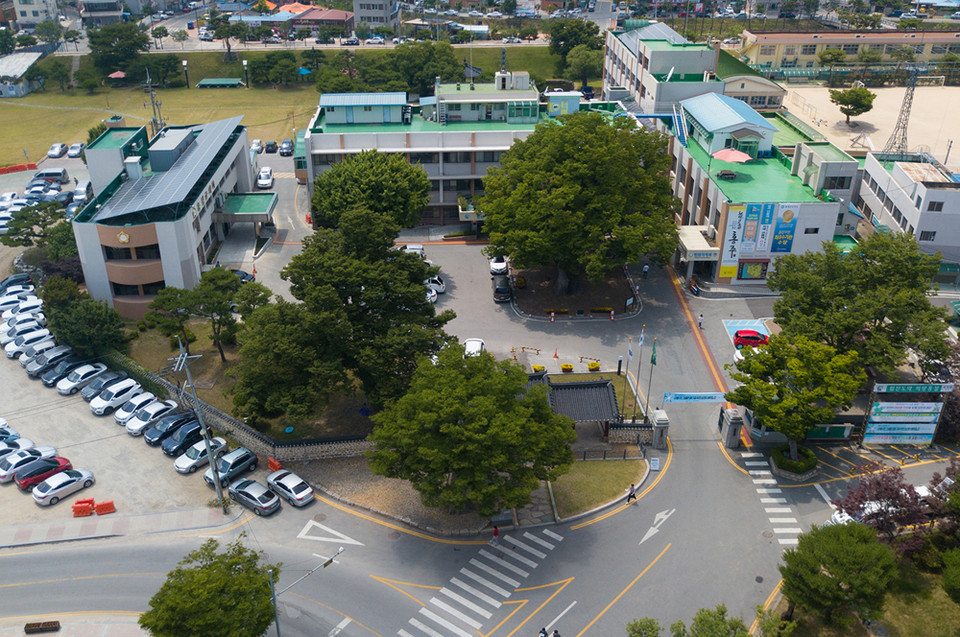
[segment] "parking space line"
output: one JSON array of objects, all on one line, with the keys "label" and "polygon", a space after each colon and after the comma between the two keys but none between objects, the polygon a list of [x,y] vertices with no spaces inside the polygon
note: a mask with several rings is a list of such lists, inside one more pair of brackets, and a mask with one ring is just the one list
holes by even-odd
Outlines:
[{"label": "parking space line", "polygon": [[848,470],[845,470],[830,464],[818,458],[818,463],[835,470],[841,473],[841,474],[849,476],[850,474]]},{"label": "parking space line", "polygon": [[893,462],[897,463],[897,464],[902,466],[905,463],[901,460],[893,457],[882,452],[875,448],[869,448],[870,452],[881,456],[888,459]]},{"label": "parking space line", "polygon": [[918,453],[910,453],[894,445],[891,445],[892,448],[908,457],[912,458],[917,461],[921,460]]},{"label": "parking space line", "polygon": [[854,467],[858,467],[858,465],[828,450],[821,446],[817,446],[817,450],[818,449]]}]

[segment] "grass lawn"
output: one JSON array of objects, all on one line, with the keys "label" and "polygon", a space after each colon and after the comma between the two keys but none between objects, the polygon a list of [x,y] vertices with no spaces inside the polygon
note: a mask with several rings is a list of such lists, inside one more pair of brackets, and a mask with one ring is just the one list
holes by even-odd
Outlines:
[{"label": "grass lawn", "polygon": [[554,482],[552,486],[559,515],[563,518],[589,510],[620,496],[626,497],[625,489],[632,483],[638,483],[646,467],[646,460],[628,460],[624,461],[587,461],[575,462],[570,471]]},{"label": "grass lawn", "polygon": [[[616,392],[617,400],[623,414],[627,415],[633,413],[634,407],[642,411],[642,405],[636,402],[635,396],[631,388],[627,385],[625,373],[618,376],[616,373],[572,373],[568,374],[552,374],[548,377],[552,383],[607,379],[611,381]],[[626,392],[626,400],[623,393]]]}]

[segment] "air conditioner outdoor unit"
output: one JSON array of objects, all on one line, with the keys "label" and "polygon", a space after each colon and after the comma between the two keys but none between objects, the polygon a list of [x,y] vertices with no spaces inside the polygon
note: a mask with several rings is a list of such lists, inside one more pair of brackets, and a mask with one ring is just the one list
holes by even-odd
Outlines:
[{"label": "air conditioner outdoor unit", "polygon": [[707,231],[707,235],[710,240],[715,240],[716,238],[716,227],[712,225],[710,225]]}]

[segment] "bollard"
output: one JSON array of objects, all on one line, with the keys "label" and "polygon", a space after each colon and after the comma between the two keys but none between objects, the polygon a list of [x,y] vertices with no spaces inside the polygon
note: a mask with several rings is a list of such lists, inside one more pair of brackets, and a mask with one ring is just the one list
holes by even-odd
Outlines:
[{"label": "bollard", "polygon": [[610,313],[610,320],[613,321],[614,321],[614,310],[611,310]]},{"label": "bollard", "polygon": [[551,310],[550,317],[550,322],[553,323],[555,322],[555,313],[552,311]]}]

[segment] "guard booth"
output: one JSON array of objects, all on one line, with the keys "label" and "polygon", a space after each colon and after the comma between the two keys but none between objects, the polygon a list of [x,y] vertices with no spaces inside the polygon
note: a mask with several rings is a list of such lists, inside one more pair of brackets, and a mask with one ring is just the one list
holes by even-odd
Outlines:
[{"label": "guard booth", "polygon": [[662,450],[667,448],[667,438],[670,424],[666,411],[661,409],[655,409],[652,414],[653,434],[653,446],[655,449]]},{"label": "guard booth", "polygon": [[723,443],[726,448],[735,449],[739,447],[740,443],[740,432],[744,424],[744,420],[737,409],[725,409],[721,407],[718,425]]}]

